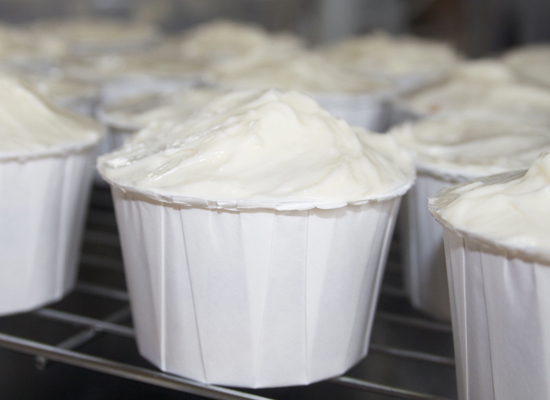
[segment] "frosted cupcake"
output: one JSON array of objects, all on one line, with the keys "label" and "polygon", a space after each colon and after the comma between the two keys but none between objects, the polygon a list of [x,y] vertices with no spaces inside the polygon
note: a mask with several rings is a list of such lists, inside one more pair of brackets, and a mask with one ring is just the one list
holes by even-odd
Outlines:
[{"label": "frosted cupcake", "polygon": [[400,197],[412,183],[414,173],[411,160],[391,138],[350,127],[345,121],[336,119],[310,98],[297,92],[261,91],[254,90],[227,94],[211,102],[192,118],[148,125],[119,150],[99,159],[98,167],[112,189],[120,232],[138,344],[141,354],[163,370],[203,382],[244,387],[269,387],[306,384],[343,373],[366,355],[375,306]]},{"label": "frosted cupcake", "polygon": [[151,122],[173,119],[182,120],[192,115],[218,96],[227,93],[226,90],[211,88],[196,88],[165,95],[153,94],[124,98],[116,102],[102,106],[98,111],[98,118],[110,131],[114,140],[114,148],[120,146],[137,131],[144,128]]},{"label": "frosted cupcake", "polygon": [[67,54],[95,54],[107,52],[136,51],[144,49],[152,45],[160,39],[160,33],[156,26],[141,22],[110,19],[69,19],[57,20],[40,20],[30,24],[26,27],[34,36],[48,38],[63,43],[66,49]]},{"label": "frosted cupcake", "polygon": [[93,117],[95,108],[100,99],[100,89],[97,85],[65,77],[61,75],[52,73],[48,74],[36,74],[24,73],[19,75],[33,87],[37,91],[52,102],[59,106],[70,110],[82,115]]},{"label": "frosted cupcake", "polygon": [[162,93],[170,93],[199,84],[205,66],[186,60],[182,60],[172,55],[152,51],[143,53],[129,54],[120,53],[116,54],[106,54],[98,56],[86,56],[66,58],[60,68],[67,76],[102,86],[102,103],[111,103],[126,97],[149,94]]},{"label": "frosted cupcake", "polygon": [[392,124],[397,125],[404,122],[417,120],[426,116],[442,112],[458,112],[476,110],[471,104],[480,107],[488,108],[485,98],[488,91],[495,86],[502,85],[514,84],[517,80],[513,71],[503,63],[494,59],[480,59],[480,60],[460,62],[452,69],[448,73],[445,78],[440,81],[403,95],[394,103],[392,113]]},{"label": "frosted cupcake", "polygon": [[0,24],[0,66],[5,67],[17,68],[22,70],[39,71],[43,72],[52,68],[58,59],[66,54],[66,49],[63,43],[53,38],[35,35],[28,31],[14,26]]},{"label": "frosted cupcake", "polygon": [[402,219],[402,235],[405,283],[414,307],[438,319],[450,320],[449,297],[444,254],[442,228],[430,217],[425,199],[436,194],[441,189],[452,184],[487,175],[526,168],[543,150],[550,150],[550,129],[528,125],[524,122],[502,116],[467,114],[459,116],[441,116],[423,120],[413,125],[403,125],[391,131],[400,144],[412,151],[415,155],[418,177],[415,185],[407,195],[404,203]]},{"label": "frosted cupcake", "polygon": [[179,37],[174,37],[172,41],[177,41],[180,53],[183,57],[213,65],[222,62],[247,58],[259,54],[268,54],[270,49],[275,50],[270,53],[278,53],[297,52],[303,50],[304,42],[296,36],[284,33],[274,34],[269,33],[257,25],[236,22],[225,20],[216,20],[198,26],[191,29]]},{"label": "frosted cupcake", "polygon": [[259,63],[241,68],[218,70],[215,80],[219,86],[233,88],[267,88],[274,87],[286,90],[299,90],[309,94],[324,107],[336,116],[345,119],[349,124],[374,131],[382,132],[387,128],[390,115],[390,105],[395,92],[395,87],[390,81],[361,73],[354,73],[341,68],[341,64],[335,63],[319,54],[303,52],[299,55],[293,55],[276,59],[269,59]]},{"label": "frosted cupcake", "polygon": [[544,85],[550,88],[550,44],[538,44],[514,49],[504,54],[502,58],[504,63],[511,67],[520,77],[531,83]]},{"label": "frosted cupcake", "polygon": [[92,120],[65,112],[51,105],[31,89],[12,77],[1,75],[0,80],[0,190],[2,194],[0,200],[0,315],[26,311],[59,299],[75,286],[79,251],[94,159],[94,148],[101,137],[101,127]]},{"label": "frosted cupcake", "polygon": [[503,174],[480,179],[444,190],[437,197],[430,199],[430,211],[443,226],[449,279],[459,399],[545,399],[550,395],[550,383],[547,378],[550,368],[548,316],[550,309],[550,211],[550,153],[545,153],[525,172]]},{"label": "frosted cupcake", "polygon": [[364,73],[366,72],[387,77],[395,81],[400,89],[406,91],[416,89],[439,80],[459,61],[460,57],[453,47],[444,43],[411,36],[391,36],[381,32],[355,37],[318,49],[332,59],[341,63],[347,68]]},{"label": "frosted cupcake", "polygon": [[460,113],[469,111],[507,114],[523,118],[531,123],[550,125],[550,90],[529,85],[518,82],[511,70],[498,62],[484,61],[466,64],[453,73],[452,78],[441,84],[418,92],[406,97],[403,101],[411,111],[419,116],[424,116],[442,112],[449,112]]}]

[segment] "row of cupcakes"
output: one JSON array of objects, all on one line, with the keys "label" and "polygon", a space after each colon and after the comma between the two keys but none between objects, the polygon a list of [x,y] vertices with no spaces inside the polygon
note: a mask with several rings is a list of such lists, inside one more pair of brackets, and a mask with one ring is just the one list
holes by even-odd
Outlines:
[{"label": "row of cupcakes", "polygon": [[[160,237],[164,237],[162,232],[166,233],[161,229],[165,229],[163,224],[167,221],[178,220],[178,218],[173,216],[168,218],[164,213],[167,208],[162,208],[154,207],[155,205],[176,204],[173,208],[178,208],[178,211],[188,211],[186,207],[192,207],[196,212],[193,214],[197,214],[195,223],[190,224],[194,226],[203,226],[203,216],[209,219],[211,214],[203,211],[209,208],[220,208],[224,210],[233,212],[238,211],[240,216],[247,215],[246,210],[248,207],[259,208],[263,210],[265,206],[264,201],[248,201],[238,198],[221,198],[214,201],[203,193],[202,197],[198,197],[190,196],[189,193],[176,193],[175,197],[172,188],[167,191],[158,189],[164,188],[166,180],[171,181],[171,178],[178,175],[178,171],[174,163],[169,162],[164,165],[161,161],[159,165],[159,160],[163,160],[168,156],[172,156],[180,151],[186,154],[182,157],[177,159],[178,162],[187,162],[190,168],[194,171],[202,171],[200,170],[194,170],[196,161],[199,165],[206,160],[193,160],[194,153],[197,149],[191,146],[191,148],[182,145],[182,141],[185,143],[188,139],[190,144],[195,140],[201,139],[202,135],[202,129],[211,133],[207,126],[204,125],[204,120],[208,121],[208,118],[224,118],[234,116],[230,113],[237,111],[241,112],[246,111],[247,115],[254,114],[255,107],[257,108],[262,106],[270,101],[277,103],[284,103],[288,107],[288,98],[272,92],[267,94],[259,95],[260,92],[249,92],[249,100],[254,103],[254,107],[243,101],[236,99],[235,94],[229,93],[224,97],[225,101],[230,103],[224,103],[219,100],[214,104],[218,104],[218,110],[215,108],[210,108],[210,112],[202,111],[200,115],[204,118],[201,122],[195,118],[191,118],[191,121],[195,121],[195,125],[191,122],[182,124],[186,129],[191,127],[196,130],[195,135],[191,132],[186,132],[180,125],[172,123],[162,123],[160,120],[156,123],[148,127],[144,132],[149,133],[140,133],[137,138],[129,143],[129,145],[121,151],[127,153],[122,157],[115,157],[115,160],[111,159],[105,168],[117,170],[119,172],[113,172],[114,175],[109,178],[108,173],[104,172],[110,182],[114,184],[115,188],[114,190],[118,197],[115,197],[120,205],[117,205],[117,210],[120,209],[122,211],[116,211],[121,215],[118,219],[126,221],[122,226],[130,226],[129,233],[123,233],[123,246],[128,250],[124,250],[125,254],[125,260],[132,260],[128,263],[134,266],[127,267],[129,276],[133,283],[129,284],[138,288],[130,291],[138,294],[132,296],[133,307],[136,315],[151,315],[158,319],[160,325],[155,325],[145,318],[139,317],[141,322],[136,322],[137,325],[142,327],[137,329],[143,333],[138,333],[138,339],[141,351],[150,359],[157,364],[160,368],[175,372],[201,380],[218,383],[223,383],[231,385],[260,386],[267,386],[282,385],[302,383],[306,383],[341,372],[351,365],[359,358],[366,353],[366,348],[368,341],[368,333],[370,329],[370,319],[372,316],[372,301],[376,302],[377,287],[381,273],[380,267],[383,266],[383,261],[385,257],[384,253],[387,247],[387,237],[391,232],[394,216],[395,202],[391,207],[392,212],[386,212],[386,216],[390,220],[389,224],[380,224],[386,227],[383,244],[381,243],[382,247],[375,247],[379,250],[373,250],[376,255],[373,259],[377,261],[377,265],[378,269],[374,270],[369,270],[371,275],[366,281],[373,285],[369,290],[362,288],[356,293],[363,293],[358,297],[365,296],[371,299],[370,306],[366,308],[370,310],[369,314],[366,310],[361,320],[354,320],[350,317],[348,322],[353,320],[353,323],[358,325],[362,330],[362,334],[358,336],[357,332],[350,328],[349,334],[355,338],[353,339],[354,347],[358,350],[351,355],[349,354],[345,357],[339,352],[339,356],[343,357],[341,362],[337,363],[338,372],[330,366],[319,362],[320,367],[320,371],[312,371],[301,369],[300,365],[298,361],[293,367],[288,369],[296,376],[300,376],[303,378],[299,382],[288,380],[288,377],[277,376],[273,371],[277,371],[289,365],[287,364],[284,366],[279,363],[276,352],[272,353],[266,353],[264,358],[255,358],[264,364],[259,367],[265,372],[263,375],[258,373],[254,376],[248,375],[245,379],[242,374],[235,377],[236,372],[232,370],[234,365],[221,365],[224,367],[220,370],[213,370],[207,374],[203,371],[209,370],[210,367],[215,367],[218,363],[219,357],[225,358],[229,351],[234,349],[229,349],[225,348],[217,349],[214,342],[208,351],[213,351],[210,359],[206,361],[203,359],[192,365],[181,365],[181,358],[171,359],[170,357],[166,358],[166,349],[161,348],[158,341],[153,339],[158,338],[160,332],[166,332],[164,323],[166,323],[166,312],[172,313],[177,313],[178,310],[167,311],[163,308],[157,309],[154,305],[159,301],[162,303],[165,299],[162,294],[167,282],[163,280],[162,276],[167,271],[163,265],[160,272],[160,281],[153,282],[153,286],[147,286],[151,284],[143,281],[144,271],[150,272],[157,277],[156,263],[150,259],[156,259],[158,254],[161,259],[165,259],[165,254],[161,251],[157,250],[154,244],[156,241],[151,239],[149,235],[136,227],[135,224],[142,224],[141,219],[137,220],[133,214],[137,212],[140,216],[149,215],[152,217],[144,218],[156,226],[159,220],[163,221],[159,233]],[[525,167],[535,156],[536,151],[543,149],[547,145],[546,138],[548,137],[544,127],[539,127],[535,125],[544,125],[545,121],[544,117],[545,103],[545,91],[541,90],[535,93],[541,96],[528,97],[522,97],[517,93],[523,93],[517,91],[518,85],[523,90],[531,89],[535,90],[534,88],[518,83],[515,76],[509,79],[497,74],[497,78],[493,75],[489,75],[489,80],[498,83],[490,87],[499,89],[511,87],[507,100],[504,95],[498,95],[489,96],[490,101],[485,100],[478,102],[476,107],[475,100],[472,105],[470,101],[479,99],[479,95],[473,95],[470,99],[465,101],[465,109],[469,107],[484,110],[483,104],[487,104],[488,111],[494,111],[490,107],[497,107],[496,111],[508,113],[509,120],[501,116],[490,116],[484,115],[480,117],[476,116],[470,118],[464,115],[458,117],[455,115],[450,118],[450,127],[455,126],[455,130],[449,129],[449,125],[444,124],[449,122],[441,123],[446,117],[442,116],[431,120],[422,121],[412,128],[421,132],[426,129],[420,136],[421,141],[425,139],[427,145],[426,148],[430,148],[427,153],[427,158],[432,161],[439,156],[433,152],[435,143],[435,148],[439,147],[443,153],[443,157],[437,161],[443,160],[443,167],[437,165],[435,169],[439,172],[442,170],[447,170],[443,174],[445,180],[450,176],[462,174],[455,169],[449,167],[452,165],[462,167],[469,165],[466,172],[462,173],[469,177],[480,175],[486,172],[472,172],[471,168],[472,164],[472,159],[476,162],[480,163],[482,168],[488,166],[486,173],[493,172],[499,168],[508,169],[513,169]],[[296,62],[295,63],[281,62],[281,59],[270,59],[267,63],[259,65],[250,70],[244,69],[246,71],[255,72],[251,74],[253,79],[259,77],[259,81],[262,82],[262,74],[268,75],[278,73],[277,69],[273,69],[273,65],[279,65],[281,72],[281,82],[288,78],[283,67],[289,64],[293,65],[290,70],[298,71],[298,76],[307,77],[308,68],[302,66],[322,65],[315,61],[320,59],[315,55],[310,56],[308,55],[293,58]],[[235,336],[238,336],[233,343],[235,344],[235,349],[241,349],[250,345],[250,342],[239,342],[245,336],[249,336],[254,344],[258,340],[257,321],[252,318],[253,314],[246,326],[254,326],[253,330],[256,329],[253,334],[246,335],[240,332]],[[207,337],[219,338],[219,326],[209,326],[209,322],[199,322],[201,314],[195,314],[195,323],[197,327],[197,331],[203,331]],[[241,305],[234,310],[240,309],[244,303],[238,301],[234,298],[225,298],[217,300],[209,297],[205,297],[201,294],[200,299],[196,300],[199,302],[204,298],[206,303],[197,307],[204,309],[208,312],[211,312],[209,300],[222,304],[226,302],[229,304],[234,301]],[[259,127],[261,134],[257,134],[251,127],[252,133],[248,139],[252,140],[252,145],[263,142],[264,136],[270,143],[273,138],[273,131],[262,131]],[[247,354],[242,352],[234,353],[241,358],[246,358],[250,361],[264,351],[261,346],[253,346],[254,353]],[[130,172],[130,176],[134,178],[139,177],[142,173],[141,180],[120,183],[118,180],[124,178],[124,173],[122,177],[116,174],[125,169]],[[179,345],[173,344],[183,352],[182,354],[187,355],[196,350],[196,346],[188,344],[192,342],[185,342]],[[308,114],[307,110],[318,112],[318,109],[314,108],[310,103],[311,108],[306,107],[303,99],[298,99],[300,113],[296,113],[302,115],[303,113]],[[196,260],[203,261],[200,256],[208,258],[208,254],[203,254],[205,248],[201,248],[198,243],[189,244],[191,249],[198,248]],[[293,200],[291,209],[284,208],[284,211],[304,211],[302,207],[304,202]],[[491,145],[491,150],[495,150],[493,154],[483,154],[483,151],[475,153],[475,150],[479,150],[481,146],[488,143]],[[231,249],[226,249],[221,245],[228,235],[226,235],[218,241],[223,251],[220,250],[220,257],[223,257],[235,247],[231,245]],[[463,153],[457,152],[453,153],[453,146],[458,147],[464,147],[466,151],[466,155],[469,155],[468,151],[473,152],[472,157],[465,157]],[[318,318],[333,318],[334,315],[338,314],[342,317],[347,314],[337,307],[333,316],[324,315],[319,314]],[[176,119],[184,120],[194,112],[186,114],[184,110],[180,113],[178,109]],[[200,286],[209,282],[207,277],[198,275],[197,279],[199,283],[194,283]],[[212,149],[214,156],[211,161],[216,161],[216,157],[220,156],[220,149],[215,146]],[[179,235],[174,235],[174,237],[181,237],[185,244],[186,242],[185,227],[182,226],[182,231]],[[292,342],[288,342],[281,351],[281,354],[290,347],[296,348],[296,344]],[[276,121],[279,127],[286,126],[280,120],[274,119],[271,120],[267,119],[272,126]],[[189,275],[195,275],[197,270],[191,262],[189,265]],[[483,136],[486,132],[487,134],[482,141],[469,147],[473,139],[477,139]],[[278,199],[271,204],[276,211],[281,205],[281,200]],[[267,299],[265,292],[254,292],[253,295],[260,296],[259,298]],[[378,140],[371,136],[372,143],[368,143],[367,147],[371,147],[378,148],[374,143]],[[148,181],[154,186],[151,187],[142,187],[143,180]],[[369,204],[382,202],[383,198],[374,198],[370,200],[379,200],[367,202]],[[435,110],[431,105],[428,110],[432,112],[441,110],[436,102]],[[301,324],[305,321],[298,315],[295,320],[296,324]],[[156,97],[157,101],[164,104],[164,97],[161,95]],[[257,121],[262,121],[262,118],[256,117],[251,120],[246,120],[254,125],[252,122]],[[388,81],[388,76],[384,77],[376,77],[377,82],[384,80]],[[253,167],[248,165],[241,165],[240,168],[248,169],[252,171]],[[282,228],[284,235],[288,235],[288,232],[292,229],[283,227]],[[523,158],[517,149],[527,149]],[[232,85],[219,85],[223,88],[219,89],[222,92]],[[233,189],[232,194],[238,193],[243,188],[238,186],[237,189]],[[190,312],[201,313],[197,309],[184,311],[186,315]],[[326,208],[326,204],[330,204],[330,201],[325,204],[320,206],[315,206],[314,209],[322,208]],[[232,79],[237,79],[240,75],[231,73],[230,75]],[[328,351],[336,351],[334,346],[327,346]],[[251,363],[250,370],[258,367],[258,364]],[[509,154],[518,155],[518,159],[513,159],[508,163],[512,157]],[[247,280],[250,273],[247,271],[242,271]],[[385,163],[384,170],[391,170],[391,167]],[[150,294],[149,298],[142,293],[141,289]],[[346,302],[339,303],[343,308],[345,303],[349,306],[350,302]],[[330,339],[322,337],[319,341],[324,342]],[[222,224],[229,227],[231,223],[226,221]],[[182,104],[186,101],[181,99],[175,102]],[[286,242],[282,246],[286,248],[291,244]],[[330,184],[339,183],[340,178],[335,177],[336,182]],[[145,253],[142,254],[137,251],[136,246]],[[120,192],[119,188],[122,188],[129,193]],[[301,60],[310,58],[313,60],[304,62]],[[235,86],[246,86],[241,80],[240,84]],[[339,199],[343,203],[347,203],[349,200]],[[168,327],[170,332],[180,332],[176,329],[175,331]],[[317,357],[319,353],[311,353],[313,357]],[[141,151],[144,147],[150,149],[145,152]],[[310,348],[302,351],[307,355]],[[274,112],[276,114],[282,110],[277,108]],[[459,108],[458,110],[449,110],[462,112],[465,110]],[[278,251],[275,253],[280,254],[284,253],[284,250]],[[178,280],[182,277],[175,276],[173,280]],[[219,108],[226,110],[218,114]],[[342,286],[350,287],[353,286],[342,283]],[[204,104],[209,103],[211,99],[206,99]],[[334,121],[327,124],[334,127]],[[195,185],[200,182],[194,181],[190,184]],[[135,254],[141,254],[138,261]],[[262,338],[263,332],[261,329],[259,338]],[[281,325],[284,329],[288,328],[288,325]],[[333,331],[328,331],[327,335],[332,335]],[[257,85],[262,86],[262,84],[253,83],[252,86]],[[313,329],[311,334],[315,336],[315,329]],[[442,134],[449,132],[449,137]],[[231,311],[231,316],[238,311]],[[320,311],[313,310],[314,315]],[[530,101],[531,97],[535,99],[532,103]],[[523,135],[528,139],[530,140],[523,140]],[[475,159],[475,155],[479,155],[477,161]],[[181,287],[177,286],[174,290],[176,291]],[[307,338],[315,341],[315,337]],[[364,347],[360,347],[359,343],[363,343]],[[196,230],[199,237],[200,237],[200,231]],[[192,293],[192,300],[195,301],[194,295]],[[476,80],[480,81],[478,73]],[[532,127],[525,127],[525,125],[533,125]],[[417,154],[422,153],[417,148]],[[345,80],[342,76],[343,82],[350,82]],[[192,220],[196,216],[188,217]],[[281,304],[277,300],[274,304]],[[158,150],[158,154],[155,153],[154,149]],[[184,176],[189,176],[189,174],[183,173]],[[318,215],[318,217],[324,218],[325,216]],[[276,309],[275,312],[280,312],[280,309]],[[321,328],[326,328],[326,325],[322,325]],[[226,66],[231,65],[226,61]],[[441,85],[447,84],[446,80]],[[258,125],[265,126],[262,122]],[[353,167],[352,170],[356,171],[356,167]],[[327,244],[327,249],[332,249]],[[309,366],[309,361],[304,363]],[[197,108],[203,108],[202,104]],[[234,125],[228,125],[228,129]],[[220,204],[217,200],[223,200]],[[141,204],[140,201],[144,201],[145,204]],[[299,227],[297,231],[303,231]],[[294,236],[288,236],[291,238],[294,240]],[[140,243],[139,247],[134,243]],[[59,276],[60,273],[56,273],[55,276]],[[361,307],[357,305],[357,311]],[[280,320],[276,320],[278,326]],[[289,336],[289,340],[295,340]],[[161,342],[166,338],[160,338]],[[326,360],[326,357],[322,356],[321,358]],[[190,97],[196,98],[195,94]],[[252,226],[257,223],[251,222]],[[308,222],[310,215],[308,211]],[[210,293],[206,293],[205,296],[210,295]],[[466,159],[465,163],[461,158]],[[147,162],[140,162],[145,159]],[[299,207],[295,210],[292,207]],[[209,222],[210,225],[216,222]],[[497,93],[507,93],[506,91]],[[283,114],[288,118],[288,114]],[[500,165],[503,161],[505,165]],[[283,203],[282,207],[287,207]],[[224,310],[227,310],[222,308],[222,315]],[[327,274],[331,273],[328,269]],[[464,79],[459,76],[458,79]],[[461,88],[460,84],[456,86]],[[310,93],[312,91],[305,89]],[[184,92],[188,94],[193,92]],[[253,96],[251,93],[257,93]],[[185,213],[187,216],[191,213]],[[184,96],[183,93],[178,95]],[[499,152],[504,149],[503,153]],[[136,270],[141,272],[135,273]],[[316,80],[313,76],[312,80]],[[279,106],[284,109],[286,107]],[[465,147],[461,145],[467,144]],[[432,175],[434,171],[430,171]],[[192,258],[196,258],[193,254]],[[440,297],[438,301],[442,301]],[[345,205],[341,204],[342,208]],[[154,216],[160,213],[159,216]],[[204,234],[209,234],[209,231]],[[330,296],[330,293],[325,296]],[[509,84],[514,86],[507,86]],[[310,123],[312,121],[306,120]],[[439,141],[444,143],[437,143]],[[466,77],[469,75],[466,73]],[[382,160],[385,158],[382,156]],[[237,171],[243,171],[243,169]],[[185,207],[179,207],[180,205]],[[324,232],[322,229],[320,232]],[[148,268],[152,268],[150,271]],[[345,326],[349,327],[349,324]],[[494,105],[496,102],[497,106]],[[208,134],[206,137],[209,138]]]},{"label": "row of cupcakes", "polygon": [[[400,199],[414,181],[413,161],[392,137],[371,133],[334,117],[309,97],[295,91],[249,90],[229,92],[213,99],[191,117],[184,116],[152,122],[117,151],[99,159],[99,170],[112,187],[139,350],[143,355],[161,369],[201,381],[236,386],[261,387],[306,384],[343,373],[366,355],[376,302]],[[26,311],[59,299],[74,287],[79,247],[94,156],[93,148],[101,138],[101,127],[90,119],[60,110],[16,78],[3,76],[0,117],[2,193],[0,216],[4,227],[0,250],[2,269],[0,314]]]},{"label": "row of cupcakes", "polygon": [[[100,169],[113,188],[140,351],[159,368],[210,383],[254,387],[304,384],[342,373],[366,354],[376,298],[400,197],[412,183],[414,166],[390,135],[373,135],[337,120],[309,98],[295,92],[251,91],[228,93],[209,102],[193,117],[160,121],[150,125],[118,151],[99,160]],[[492,177],[450,189],[432,203],[432,210],[445,227],[461,398],[500,398],[503,393],[532,394],[535,398],[546,392],[545,376],[544,329],[547,223],[548,155],[537,160],[528,172]],[[3,198],[5,225],[10,227],[3,249],[6,275],[3,306],[18,305],[16,298],[26,303],[19,311],[57,299],[74,284],[77,243],[82,222],[86,177],[91,158],[90,147],[99,140],[98,126],[85,119],[67,115],[44,102],[23,85],[3,79],[5,137],[2,171],[9,188]],[[442,116],[420,122],[417,136],[427,144],[424,162],[437,164],[436,173],[477,175],[521,168],[547,147],[550,136],[544,127],[526,124],[524,120],[484,115]],[[526,384],[509,384],[508,375],[526,378]],[[450,126],[455,126],[441,146],[433,146]],[[403,144],[411,139],[411,131],[395,134]]]}]

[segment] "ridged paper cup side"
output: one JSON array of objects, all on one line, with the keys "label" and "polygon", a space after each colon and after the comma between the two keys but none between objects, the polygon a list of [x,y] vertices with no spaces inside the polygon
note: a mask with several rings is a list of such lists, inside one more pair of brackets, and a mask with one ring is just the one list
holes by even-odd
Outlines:
[{"label": "ridged paper cup side", "polygon": [[24,159],[12,159],[0,160],[0,227],[0,315],[27,311],[60,299],[74,287],[76,281],[79,252],[93,169],[95,159],[92,146],[77,151],[61,154]]},{"label": "ridged paper cup side", "polygon": [[443,240],[443,231],[440,225],[434,220],[428,208],[428,198],[436,195],[440,190],[453,184],[466,181],[469,177],[425,166],[417,169],[417,179],[414,185],[404,197],[399,229],[402,237],[403,269],[405,287],[410,297],[413,307],[437,319],[444,321],[451,321],[448,285]]},{"label": "ridged paper cup side", "polygon": [[550,322],[547,317],[550,312],[550,256],[531,252],[523,252],[490,242],[457,230],[440,219],[444,226],[444,236],[450,292],[452,320],[459,398],[463,400],[486,399],[544,399],[550,397],[550,383],[548,379],[550,372]]},{"label": "ridged paper cup side", "polygon": [[449,298],[443,243],[443,234],[441,226],[432,218],[427,206],[427,199],[451,183],[433,176],[419,173],[415,184],[404,198],[400,222],[400,226],[403,260],[403,270],[405,287],[413,306],[431,316],[444,321],[450,321],[451,317],[450,313]]},{"label": "ridged paper cup side", "polygon": [[243,210],[211,209],[161,201],[135,191],[125,191],[113,184],[112,189],[119,228],[138,345],[141,354],[162,370],[207,383],[253,388],[304,385],[343,373],[366,355],[376,303],[401,194],[358,205],[346,205],[328,209],[278,210],[269,207]]}]

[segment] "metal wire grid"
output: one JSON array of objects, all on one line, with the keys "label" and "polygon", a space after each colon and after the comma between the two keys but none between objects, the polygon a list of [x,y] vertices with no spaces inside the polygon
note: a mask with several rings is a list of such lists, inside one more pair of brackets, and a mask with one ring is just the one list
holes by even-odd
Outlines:
[{"label": "metal wire grid", "polygon": [[[52,361],[80,367],[191,394],[222,400],[251,399],[267,399],[269,398],[237,390],[205,384],[162,372],[152,368],[145,368],[79,352],[77,349],[100,335],[107,334],[134,340],[135,336],[134,330],[131,326],[120,324],[131,317],[127,291],[92,283],[80,279],[75,291],[87,295],[92,298],[115,300],[124,304],[104,319],[99,319],[46,307],[31,312],[32,317],[51,320],[82,328],[79,332],[68,337],[55,346],[17,336],[0,333],[0,348],[35,356],[37,369],[43,369]],[[93,268],[100,272],[115,271],[122,273],[122,259],[115,255],[95,254],[86,250],[86,245],[120,247],[109,189],[94,187],[88,222],[93,221],[94,228],[88,224],[84,239],[84,251],[81,257],[81,268]],[[450,400],[442,397],[411,391],[387,385],[346,376],[341,376],[325,381],[332,384],[343,386],[395,399]],[[404,336],[411,328],[451,335],[451,325],[432,321],[417,315],[409,316],[393,312],[386,312],[378,310],[374,320],[397,325]],[[368,354],[378,353],[398,359],[404,359],[417,363],[427,363],[438,367],[454,369],[455,363],[452,358],[421,351],[402,349],[381,344],[371,343]],[[399,287],[385,285],[382,289],[382,296],[404,300],[405,294]]]}]

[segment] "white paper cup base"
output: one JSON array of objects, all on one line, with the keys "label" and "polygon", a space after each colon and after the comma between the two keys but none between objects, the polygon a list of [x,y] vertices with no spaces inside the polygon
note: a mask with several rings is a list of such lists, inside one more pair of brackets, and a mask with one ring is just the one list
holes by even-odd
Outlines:
[{"label": "white paper cup base", "polygon": [[142,355],[162,370],[207,383],[250,388],[303,385],[341,374],[366,355],[377,298],[400,198],[328,210],[283,211],[269,210],[243,211],[222,211],[165,204],[112,187],[139,350]]},{"label": "white paper cup base", "polygon": [[452,320],[459,395],[460,400],[533,399],[546,399],[550,398],[550,302],[550,262],[538,260],[532,256],[512,255],[506,249],[483,243],[474,238],[457,234],[453,229],[445,228],[444,232],[451,297]]},{"label": "white paper cup base", "polygon": [[432,216],[428,209],[428,197],[433,196],[443,188],[449,186],[449,182],[437,178],[430,175],[419,173],[415,184],[405,196],[403,204],[400,230],[402,239],[403,266],[405,285],[413,306],[418,309],[435,318],[446,321],[451,321],[448,285],[443,242],[443,231],[441,227]]},{"label": "white paper cup base", "polygon": [[80,153],[63,156],[54,156],[21,161],[0,161],[0,168],[0,241],[0,315],[26,311],[54,301],[58,300],[74,287],[77,273],[77,266],[94,159],[93,150],[89,149]]}]

